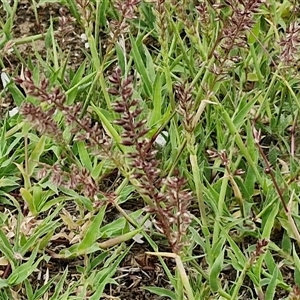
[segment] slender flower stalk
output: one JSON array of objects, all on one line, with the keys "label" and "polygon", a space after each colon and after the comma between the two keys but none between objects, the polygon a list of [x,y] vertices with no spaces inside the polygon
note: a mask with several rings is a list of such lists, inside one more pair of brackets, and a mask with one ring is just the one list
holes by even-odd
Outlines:
[{"label": "slender flower stalk", "polygon": [[119,16],[120,17],[116,20],[112,20],[110,23],[110,28],[111,36],[110,47],[113,47],[118,39],[119,39],[121,35],[128,34],[130,30],[130,21],[131,21],[138,18],[138,6],[140,2],[140,0],[114,0],[113,5],[115,9]]},{"label": "slender flower stalk", "polygon": [[238,49],[247,47],[246,38],[246,33],[252,28],[255,23],[254,19],[254,15],[258,12],[260,7],[264,0],[231,0],[224,2],[227,4],[215,4],[214,6],[216,10],[220,10],[219,14],[222,21],[221,10],[228,9],[232,12],[227,18],[223,20],[223,27],[219,33],[213,46],[208,58],[215,56],[217,64],[215,64],[212,70],[218,75],[221,75],[225,70],[227,66],[229,66],[236,61],[239,61],[239,57],[235,56],[231,57],[230,54],[234,48]]},{"label": "slender flower stalk", "polygon": [[[120,114],[120,118],[114,122],[123,128],[122,136],[122,144],[130,149],[127,155],[129,161],[129,165],[132,169],[132,178],[138,181],[139,188],[141,192],[152,200],[153,205],[146,207],[147,212],[155,214],[157,218],[154,223],[159,231],[165,235],[173,252],[179,254],[185,244],[185,237],[191,218],[188,209],[192,196],[190,192],[184,188],[186,181],[178,174],[168,178],[162,178],[157,157],[157,150],[154,150],[152,146],[153,141],[146,137],[149,130],[146,126],[146,122],[142,116],[142,109],[139,105],[139,99],[132,99],[133,93],[133,79],[132,75],[122,80],[121,71],[118,67],[109,79],[112,84],[109,93],[120,97],[113,105],[115,112]],[[161,188],[165,185],[165,189]]]},{"label": "slender flower stalk", "polygon": [[286,66],[292,66],[298,61],[299,57],[300,35],[300,24],[296,22],[292,22],[294,23],[291,23],[286,31],[285,37],[283,37],[279,44],[282,48],[282,50],[280,56],[280,60],[283,61]]},{"label": "slender flower stalk", "polygon": [[[265,164],[265,173],[269,175],[270,176],[281,203],[288,220],[289,223],[295,239],[296,239],[299,244],[300,242],[300,235],[299,230],[292,216],[290,205],[285,204],[285,199],[282,190],[281,190],[277,181],[275,177],[274,171],[271,164],[268,159],[263,150],[260,144],[261,138],[262,138],[260,130],[256,130],[254,126],[253,128],[253,134],[256,145],[259,151],[259,153],[263,160]],[[291,196],[290,203],[291,203],[294,197],[293,193]]]},{"label": "slender flower stalk", "polygon": [[[23,87],[27,94],[34,97],[41,102],[36,105],[28,102],[23,104],[20,109],[20,113],[39,133],[47,135],[55,140],[66,149],[69,149],[69,145],[66,145],[61,127],[56,117],[59,110],[64,117],[65,124],[71,134],[74,134],[74,140],[84,141],[90,150],[101,156],[110,157],[110,151],[111,143],[98,122],[93,123],[91,117],[87,115],[80,119],[81,109],[81,103],[70,106],[66,104],[66,96],[58,87],[54,88],[50,88],[48,79],[43,79],[39,85],[35,84],[31,72],[27,69],[22,77],[15,78],[15,81]],[[56,163],[52,168],[51,166],[43,167],[38,174],[39,179],[46,177],[50,168],[50,178],[56,185],[78,190],[78,191],[96,201],[99,190],[98,183],[94,180],[86,169],[74,164],[77,160],[73,156],[69,156],[74,163],[69,167],[69,172],[64,171],[62,166]],[[72,153],[70,150],[68,153]]]}]

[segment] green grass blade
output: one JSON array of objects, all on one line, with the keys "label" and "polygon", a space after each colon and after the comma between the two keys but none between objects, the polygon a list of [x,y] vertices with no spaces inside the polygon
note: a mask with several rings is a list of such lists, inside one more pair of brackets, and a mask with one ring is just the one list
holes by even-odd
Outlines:
[{"label": "green grass blade", "polygon": [[132,49],[132,54],[137,70],[140,74],[142,78],[142,81],[144,85],[145,91],[148,96],[152,95],[152,83],[149,76],[148,72],[142,58],[141,53],[141,41],[142,37],[141,36],[137,39],[134,39],[131,35],[130,38]]},{"label": "green grass blade", "polygon": [[39,264],[44,258],[44,256],[43,256],[39,258],[35,261],[38,251],[38,247],[36,247],[33,251],[30,257],[26,263],[24,263],[16,268],[10,275],[7,280],[7,283],[12,286],[18,285],[19,284],[29,277],[29,275],[33,273],[36,269]]},{"label": "green grass blade", "polygon": [[96,241],[97,238],[99,237],[100,227],[102,223],[105,214],[106,208],[106,206],[102,206],[104,207],[101,207],[98,213],[95,217],[93,221],[91,223],[85,234],[83,239],[78,246],[78,253],[82,253],[92,246]]},{"label": "green grass blade", "polygon": [[55,290],[53,294],[49,300],[54,300],[58,299],[59,294],[63,292],[64,290],[64,284],[66,283],[66,279],[68,274],[68,267],[67,267],[61,276],[58,282],[57,282],[55,286]]},{"label": "green grass blade", "polygon": [[14,251],[12,246],[6,236],[3,232],[4,231],[0,230],[0,250],[5,257],[9,262],[12,268],[14,268],[16,264],[16,259],[14,256]]},{"label": "green grass blade", "polygon": [[265,295],[265,300],[273,300],[275,295],[277,283],[278,272],[278,268],[276,267],[274,270],[273,275],[272,273],[272,278],[269,283],[267,287],[267,289]]},{"label": "green grass blade", "polygon": [[148,286],[150,287],[144,287],[142,288],[152,293],[161,297],[167,297],[173,300],[177,300],[176,295],[175,293],[171,291],[164,288],[154,287]]},{"label": "green grass blade", "polygon": [[92,172],[93,169],[92,164],[91,157],[87,150],[86,144],[82,141],[78,141],[76,145],[77,145],[78,152],[80,159],[81,162],[83,167],[84,167],[91,172]]}]

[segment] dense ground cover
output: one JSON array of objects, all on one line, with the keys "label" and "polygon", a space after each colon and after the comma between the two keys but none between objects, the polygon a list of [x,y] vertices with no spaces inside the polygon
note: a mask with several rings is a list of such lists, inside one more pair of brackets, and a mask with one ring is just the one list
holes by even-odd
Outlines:
[{"label": "dense ground cover", "polygon": [[4,1],[0,5],[0,63],[2,70],[0,88],[1,125],[0,132],[0,299],[94,299],[196,299],[300,299],[299,218],[299,107],[299,78],[300,9],[297,1],[248,0],[204,1],[73,0],[29,2],[25,0]]}]

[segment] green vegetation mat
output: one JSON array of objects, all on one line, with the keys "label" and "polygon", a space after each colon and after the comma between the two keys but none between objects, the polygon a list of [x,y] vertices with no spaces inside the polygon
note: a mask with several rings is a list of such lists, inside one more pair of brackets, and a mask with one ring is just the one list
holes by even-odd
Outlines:
[{"label": "green vegetation mat", "polygon": [[23,299],[29,300],[138,299],[160,300],[251,299],[300,299],[300,222],[299,213],[300,139],[299,130],[300,6],[298,1],[252,0],[143,0],[32,0],[1,0],[0,8],[0,300]]}]

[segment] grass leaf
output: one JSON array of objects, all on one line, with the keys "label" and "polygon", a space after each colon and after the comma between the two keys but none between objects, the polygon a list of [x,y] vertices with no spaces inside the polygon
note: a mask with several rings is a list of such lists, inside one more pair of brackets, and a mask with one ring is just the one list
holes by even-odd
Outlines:
[{"label": "grass leaf", "polygon": [[86,232],[84,237],[82,241],[79,243],[78,248],[78,253],[82,253],[92,246],[95,242],[98,237],[99,237],[100,227],[102,223],[106,209],[106,206],[102,206],[104,207],[101,207],[98,213],[94,218]]}]

